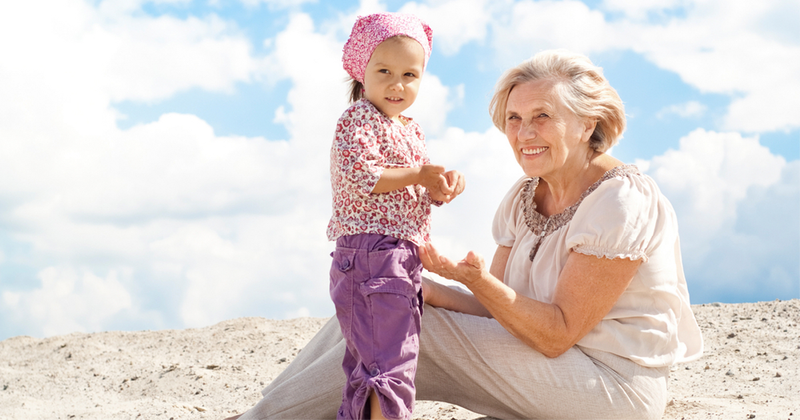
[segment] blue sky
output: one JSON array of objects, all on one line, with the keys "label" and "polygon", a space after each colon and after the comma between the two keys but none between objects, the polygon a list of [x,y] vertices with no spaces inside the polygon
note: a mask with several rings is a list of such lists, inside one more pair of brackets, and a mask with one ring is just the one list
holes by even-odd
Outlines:
[{"label": "blue sky", "polygon": [[419,13],[434,29],[434,47],[417,103],[407,112],[426,129],[431,160],[464,172],[469,186],[464,196],[434,212],[434,242],[449,255],[459,258],[472,248],[488,257],[494,250],[489,228],[496,205],[520,172],[502,135],[493,128],[486,109],[495,82],[505,69],[546,48],[567,48],[587,54],[603,70],[626,104],[628,128],[612,155],[638,165],[657,181],[679,214],[685,272],[694,304],[800,298],[800,35],[793,25],[800,19],[800,5],[793,1],[651,0],[547,1],[436,0],[415,2],[266,0],[120,0],[114,1],[47,0],[0,5],[0,207],[0,339],[22,334],[40,337],[79,331],[200,327],[238,316],[290,317],[332,315],[327,289],[330,245],[324,234],[330,211],[327,158],[334,123],[346,105],[345,74],[340,65],[340,51],[356,16],[384,10]]}]

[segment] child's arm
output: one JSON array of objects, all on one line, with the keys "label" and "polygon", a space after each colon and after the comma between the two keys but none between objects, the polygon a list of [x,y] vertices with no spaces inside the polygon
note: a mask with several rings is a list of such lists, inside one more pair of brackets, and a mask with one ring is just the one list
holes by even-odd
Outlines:
[{"label": "child's arm", "polygon": [[422,166],[414,168],[385,168],[378,181],[372,191],[372,193],[383,193],[392,191],[403,188],[409,185],[419,184],[431,192],[448,191],[448,180],[445,176],[445,167],[438,165],[427,164]]}]

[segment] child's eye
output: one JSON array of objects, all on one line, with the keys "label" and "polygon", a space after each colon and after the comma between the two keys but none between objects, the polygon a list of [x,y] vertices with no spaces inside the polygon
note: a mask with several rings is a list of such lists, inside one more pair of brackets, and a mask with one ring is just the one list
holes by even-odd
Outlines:
[{"label": "child's eye", "polygon": [[408,77],[416,77],[416,75],[415,74],[411,72],[409,72],[405,73],[405,76]]},{"label": "child's eye", "polygon": [[379,72],[380,73],[388,74],[389,72],[389,70],[387,69],[382,69],[378,70]]}]

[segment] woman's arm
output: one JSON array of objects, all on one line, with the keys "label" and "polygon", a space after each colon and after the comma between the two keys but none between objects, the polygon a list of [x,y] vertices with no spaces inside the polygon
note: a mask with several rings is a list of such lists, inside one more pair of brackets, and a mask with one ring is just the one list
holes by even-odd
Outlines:
[{"label": "woman's arm", "polygon": [[423,297],[424,302],[432,306],[467,314],[491,318],[491,313],[471,294],[454,289],[445,285],[423,277],[422,279]]},{"label": "woman's arm", "polygon": [[613,306],[632,279],[641,262],[637,260],[599,258],[572,252],[559,278],[552,304],[543,303],[518,294],[499,280],[486,267],[483,259],[471,251],[465,259],[457,263],[439,255],[430,243],[419,249],[424,268],[430,271],[462,283],[472,291],[476,299],[514,336],[548,357],[556,357],[570,348],[598,324]]}]

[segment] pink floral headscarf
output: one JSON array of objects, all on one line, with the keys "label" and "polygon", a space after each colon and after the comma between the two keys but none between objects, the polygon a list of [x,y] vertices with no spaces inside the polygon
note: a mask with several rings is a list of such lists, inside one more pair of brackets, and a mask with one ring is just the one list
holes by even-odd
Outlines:
[{"label": "pink floral headscarf", "polygon": [[366,67],[375,48],[386,39],[399,35],[405,35],[418,41],[423,48],[425,55],[425,65],[430,57],[432,45],[432,30],[427,24],[414,15],[393,13],[380,13],[358,18],[353,28],[349,39],[343,49],[343,67],[353,79],[363,83]]}]

